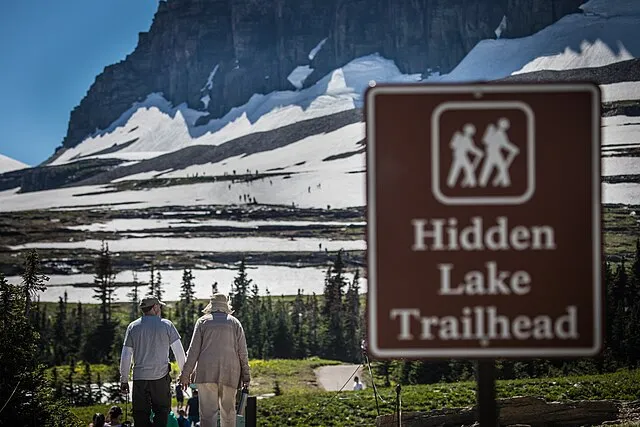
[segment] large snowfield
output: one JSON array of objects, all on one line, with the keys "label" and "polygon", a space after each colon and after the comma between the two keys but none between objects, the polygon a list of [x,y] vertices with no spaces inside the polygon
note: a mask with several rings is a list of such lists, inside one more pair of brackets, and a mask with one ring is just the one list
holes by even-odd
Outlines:
[{"label": "large snowfield", "polygon": [[[206,252],[233,252],[244,253],[253,251],[258,252],[302,252],[317,251],[326,249],[333,252],[341,249],[348,250],[365,250],[366,246],[364,240],[353,240],[337,241],[318,238],[289,238],[291,239],[264,237],[213,238],[187,237],[182,238],[174,237],[139,237],[135,238],[107,241],[110,251],[117,252],[173,251],[205,253]],[[98,240],[82,240],[84,241],[61,242],[38,242],[8,247],[12,250],[18,250],[34,248],[46,248],[67,249],[80,248],[91,249],[96,251],[100,250],[102,242]]]},{"label": "large snowfield", "polygon": [[[448,83],[492,80],[526,72],[596,67],[640,57],[640,0],[591,0],[581,6],[582,12],[566,16],[538,33],[523,38],[482,40],[449,74],[427,76],[403,74],[392,60],[373,54],[358,58],[329,73],[315,84],[305,88],[303,84],[311,69],[303,66],[291,70],[290,79],[299,90],[254,94],[246,104],[231,109],[225,116],[196,127],[195,122],[205,114],[182,105],[174,106],[157,93],[152,93],[143,101],[135,104],[107,129],[98,130],[75,147],[67,150],[52,163],[58,165],[90,158],[113,158],[125,160],[127,165],[196,145],[219,145],[248,134],[271,130],[302,121],[363,107],[363,93],[373,82],[419,83]],[[84,209],[90,207],[114,209],[137,209],[153,207],[243,204],[245,195],[258,203],[301,207],[340,208],[365,205],[365,155],[361,143],[365,136],[364,123],[353,123],[333,131],[306,137],[277,149],[176,170],[171,169],[146,172],[121,178],[117,182],[163,178],[224,175],[233,173],[277,171],[289,175],[249,181],[197,183],[133,191],[110,192],[110,185],[85,186],[22,194],[15,189],[0,192],[0,211],[19,211],[37,209]],[[130,238],[112,242],[111,251],[143,250],[220,251],[303,251],[323,249],[365,249],[364,241],[331,241],[320,239],[270,239],[266,238],[188,239],[150,237],[134,231],[146,229],[210,226],[255,227],[278,224],[272,221],[239,223],[211,220],[192,222],[167,218],[162,220],[117,220],[75,228],[87,231],[127,231]],[[602,118],[602,176],[640,174],[640,157],[631,157],[623,150],[640,146],[640,118],[620,115]],[[268,286],[273,294],[291,294],[304,283],[306,292],[322,292],[324,270],[260,266],[250,272],[261,286]],[[87,289],[71,287],[72,283],[90,283],[86,276],[53,277],[51,286],[42,298],[53,302],[67,290],[70,300],[89,301]],[[640,204],[640,183],[619,183],[602,185],[604,203]],[[601,85],[603,102],[640,101],[640,81],[628,81]],[[197,295],[205,298],[214,279],[220,281],[221,291],[227,291],[236,270],[196,271]],[[40,242],[13,247],[82,248],[99,249],[99,241],[90,240],[75,242]],[[26,166],[0,155],[0,173]],[[181,271],[165,271],[167,283],[179,283]],[[284,222],[280,224],[304,227],[308,222]],[[177,289],[167,288],[167,298],[177,297]],[[118,281],[129,281],[131,272],[123,272]],[[119,288],[116,295],[123,300],[128,289]],[[309,55],[314,55],[321,49],[325,39]],[[508,30],[509,22],[504,20],[500,27]]]}]

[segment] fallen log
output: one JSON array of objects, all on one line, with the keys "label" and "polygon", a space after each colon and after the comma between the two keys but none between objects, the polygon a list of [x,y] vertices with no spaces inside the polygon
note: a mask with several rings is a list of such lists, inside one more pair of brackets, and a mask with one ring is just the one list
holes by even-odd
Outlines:
[{"label": "fallen log", "polygon": [[[528,425],[533,427],[556,426],[572,426],[597,425],[618,419],[620,412],[621,402],[608,400],[552,402],[548,402],[541,398],[528,396],[496,400],[499,410],[499,424],[503,426]],[[402,427],[454,427],[466,425],[473,425],[478,420],[476,408],[475,407],[438,409],[427,412],[402,412]],[[376,427],[396,427],[398,422],[395,414],[378,416],[376,420]]]}]

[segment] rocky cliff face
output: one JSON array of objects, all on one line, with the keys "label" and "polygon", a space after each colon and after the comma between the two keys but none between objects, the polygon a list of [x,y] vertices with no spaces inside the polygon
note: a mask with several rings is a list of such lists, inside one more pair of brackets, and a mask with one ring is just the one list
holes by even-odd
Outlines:
[{"label": "rocky cliff face", "polygon": [[[175,105],[185,102],[192,108],[209,111],[209,118],[222,116],[232,107],[244,104],[254,94],[294,88],[286,78],[297,65],[308,65],[315,69],[305,82],[305,86],[311,85],[325,74],[357,57],[376,52],[394,61],[404,73],[446,72],[453,68],[479,40],[495,37],[494,31],[505,15],[508,23],[502,37],[518,37],[528,35],[552,23],[566,14],[574,12],[584,0],[186,0],[160,1],[150,31],[140,33],[137,47],[125,60],[107,67],[97,78],[80,104],[72,112],[63,147],[73,147],[97,129],[105,129],[135,102],[142,100],[151,92],[160,92]],[[325,38],[325,43],[313,59],[309,59],[309,52]],[[207,106],[200,99],[206,95],[211,99]]]}]

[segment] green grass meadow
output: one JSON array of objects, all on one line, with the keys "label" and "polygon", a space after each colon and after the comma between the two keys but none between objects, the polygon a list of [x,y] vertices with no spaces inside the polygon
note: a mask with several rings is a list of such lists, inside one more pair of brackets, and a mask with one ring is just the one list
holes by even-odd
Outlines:
[{"label": "green grass meadow", "polygon": [[[272,392],[269,388],[277,378],[283,395],[258,400],[258,425],[267,427],[290,426],[353,426],[374,425],[377,414],[376,400],[371,386],[361,391],[326,392],[319,389],[315,384],[313,373],[315,367],[340,363],[314,358],[302,360],[255,360],[251,362],[256,384],[251,389],[251,396]],[[622,370],[615,373],[599,375],[558,377],[554,378],[496,381],[497,397],[532,396],[541,397],[551,401],[586,400],[612,400],[631,401],[640,398],[640,370]],[[471,406],[475,404],[475,382],[459,382],[428,385],[411,385],[402,387],[402,411],[426,411],[436,409]],[[394,413],[396,392],[393,387],[377,387],[381,400],[377,401],[381,415]],[[81,420],[88,423],[95,412],[106,413],[111,405],[93,405],[95,406],[73,408],[73,413]],[[132,414],[130,405],[127,413]],[[365,378],[369,385],[371,379]]]}]

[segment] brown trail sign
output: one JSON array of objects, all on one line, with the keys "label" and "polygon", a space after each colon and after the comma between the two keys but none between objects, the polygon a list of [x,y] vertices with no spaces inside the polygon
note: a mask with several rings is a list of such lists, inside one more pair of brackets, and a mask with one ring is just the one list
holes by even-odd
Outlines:
[{"label": "brown trail sign", "polygon": [[466,85],[373,86],[366,92],[368,227],[368,346],[372,355],[383,358],[442,358],[588,356],[600,352],[602,337],[602,319],[600,199],[600,92],[593,84],[480,84]]}]

